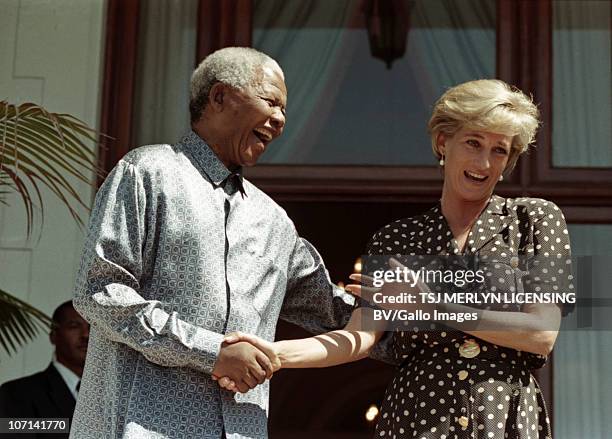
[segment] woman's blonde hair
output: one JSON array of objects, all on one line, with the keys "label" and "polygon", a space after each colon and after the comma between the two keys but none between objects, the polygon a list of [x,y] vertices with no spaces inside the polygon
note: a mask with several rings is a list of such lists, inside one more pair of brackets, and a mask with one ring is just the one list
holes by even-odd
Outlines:
[{"label": "woman's blonde hair", "polygon": [[440,159],[442,155],[438,149],[437,138],[440,133],[450,137],[462,128],[475,129],[508,135],[513,137],[510,153],[505,171],[511,171],[514,167],[520,154],[526,151],[534,140],[539,123],[539,112],[532,99],[516,88],[511,86],[500,80],[492,79],[486,79],[466,82],[451,88],[444,93],[435,104],[432,115],[428,124],[428,130],[431,137],[432,147],[435,156]]}]

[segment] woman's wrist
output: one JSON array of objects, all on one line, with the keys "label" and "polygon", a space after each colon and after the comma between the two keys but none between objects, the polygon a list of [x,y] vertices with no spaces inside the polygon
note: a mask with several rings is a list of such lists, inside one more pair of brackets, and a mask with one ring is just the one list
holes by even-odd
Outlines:
[{"label": "woman's wrist", "polygon": [[290,342],[290,340],[282,340],[273,343],[274,351],[279,362],[279,370],[286,367],[290,364],[290,358],[287,347],[289,347],[287,342]]}]

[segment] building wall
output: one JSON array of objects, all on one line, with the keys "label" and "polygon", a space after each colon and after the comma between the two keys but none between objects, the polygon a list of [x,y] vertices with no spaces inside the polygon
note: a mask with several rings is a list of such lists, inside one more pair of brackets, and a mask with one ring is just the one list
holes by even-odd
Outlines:
[{"label": "building wall", "polygon": [[[83,120],[91,126],[97,127],[99,117],[105,0],[1,0],[0,6],[0,98],[15,104],[26,102],[41,104],[52,112],[69,113]],[[71,298],[73,285],[85,231],[78,227],[59,200],[47,191],[43,191],[44,211],[44,224],[40,225],[41,216],[37,213],[38,222],[30,239],[26,238],[25,217],[20,198],[8,196],[9,207],[0,205],[0,288],[32,304],[50,315],[58,304]],[[51,359],[52,348],[45,333],[10,357],[0,351],[0,383],[43,369]],[[92,188],[86,184],[74,181],[85,202],[90,203],[93,197]],[[83,216],[87,221],[87,213],[83,210]]]}]

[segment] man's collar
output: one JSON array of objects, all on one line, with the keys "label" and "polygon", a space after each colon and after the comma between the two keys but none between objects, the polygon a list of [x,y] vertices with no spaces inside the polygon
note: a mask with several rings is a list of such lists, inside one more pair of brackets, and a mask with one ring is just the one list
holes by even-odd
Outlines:
[{"label": "man's collar", "polygon": [[238,186],[238,190],[239,190],[243,198],[247,196],[244,183],[244,178],[242,174],[242,167],[239,167],[234,173],[236,176],[236,181]]},{"label": "man's collar", "polygon": [[[225,185],[228,179],[235,181],[236,189],[239,190],[244,198],[246,194],[242,173],[242,167],[233,172],[228,169],[208,144],[193,131],[191,131],[182,138],[180,143],[185,147],[196,161],[199,166],[213,184],[217,187]],[[233,178],[229,176],[237,176]]]},{"label": "man's collar", "polygon": [[70,391],[76,399],[76,389],[79,382],[81,378],[75,373],[67,367],[58,361],[54,352],[52,359],[52,363],[66,384]]}]

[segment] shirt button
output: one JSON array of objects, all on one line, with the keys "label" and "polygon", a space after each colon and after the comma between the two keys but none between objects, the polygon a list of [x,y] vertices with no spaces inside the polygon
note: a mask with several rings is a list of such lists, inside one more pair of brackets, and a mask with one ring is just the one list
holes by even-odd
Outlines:
[{"label": "shirt button", "polygon": [[473,358],[479,355],[480,351],[480,346],[475,340],[471,339],[467,339],[458,349],[459,355],[465,358]]},{"label": "shirt button", "polygon": [[462,381],[466,379],[468,376],[468,372],[466,370],[462,370],[458,372],[458,379]]},{"label": "shirt button", "polygon": [[467,417],[465,416],[460,416],[457,421],[462,428],[466,428],[468,426],[469,422]]}]

